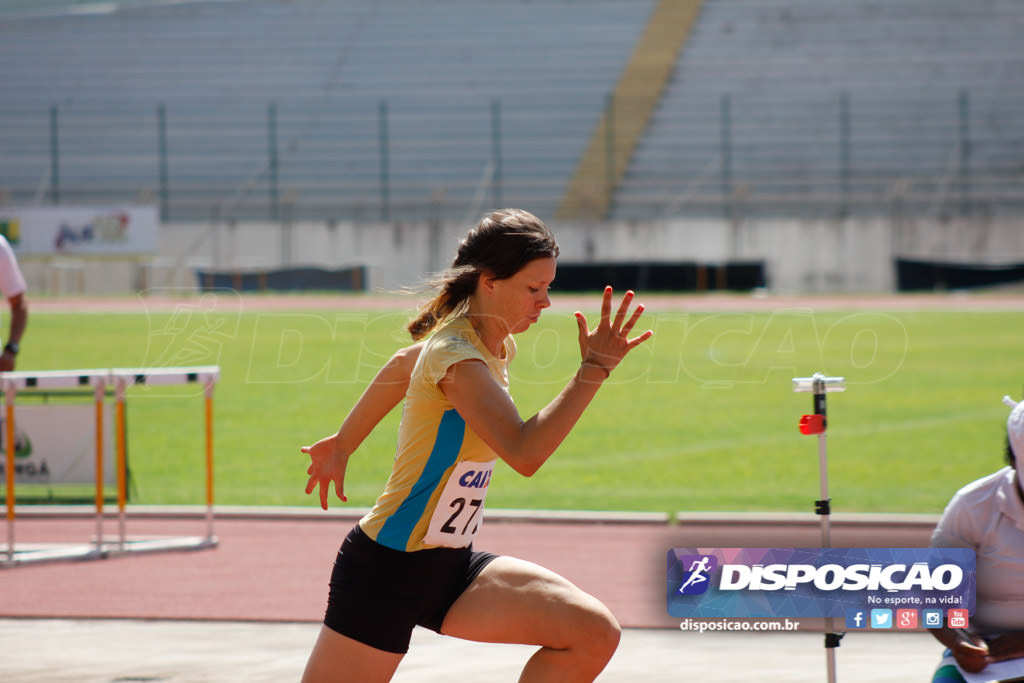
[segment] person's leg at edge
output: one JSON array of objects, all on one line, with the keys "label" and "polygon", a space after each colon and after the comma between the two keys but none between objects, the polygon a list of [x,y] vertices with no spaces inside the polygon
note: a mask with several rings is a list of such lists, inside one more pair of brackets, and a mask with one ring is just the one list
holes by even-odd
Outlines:
[{"label": "person's leg at edge", "polygon": [[390,681],[404,655],[385,651],[375,648],[338,633],[323,625],[307,663],[302,679],[302,683],[386,683]]},{"label": "person's leg at edge", "polygon": [[943,665],[933,674],[932,683],[965,683],[965,680],[956,667],[952,665]]},{"label": "person's leg at edge", "polygon": [[521,683],[557,682],[562,683],[591,682],[603,670],[618,646],[621,629],[615,618],[604,604],[552,571],[523,560],[502,556],[491,562],[449,609],[441,628],[442,634],[483,642],[528,644],[542,646],[528,662],[519,679]]}]

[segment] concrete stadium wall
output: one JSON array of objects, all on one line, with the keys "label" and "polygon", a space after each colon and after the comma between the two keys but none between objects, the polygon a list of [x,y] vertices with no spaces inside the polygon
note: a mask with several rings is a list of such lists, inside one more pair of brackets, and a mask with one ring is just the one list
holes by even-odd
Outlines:
[{"label": "concrete stadium wall", "polygon": [[[815,220],[754,219],[733,223],[716,219],[628,223],[551,223],[560,245],[562,262],[618,261],[697,262],[711,265],[743,260],[765,261],[768,289],[777,292],[886,292],[895,289],[894,258],[899,257],[962,263],[1005,264],[1024,261],[1024,219],[980,217],[945,221],[918,219],[879,219]],[[63,293],[121,293],[157,288],[196,288],[195,268],[248,271],[297,266],[332,268],[366,265],[371,291],[393,291],[418,285],[425,277],[446,267],[468,226],[461,224],[396,223],[387,225],[313,222],[289,224],[262,222],[228,223],[181,222],[162,225],[158,255],[117,259],[38,258],[21,260],[30,289]]]}]

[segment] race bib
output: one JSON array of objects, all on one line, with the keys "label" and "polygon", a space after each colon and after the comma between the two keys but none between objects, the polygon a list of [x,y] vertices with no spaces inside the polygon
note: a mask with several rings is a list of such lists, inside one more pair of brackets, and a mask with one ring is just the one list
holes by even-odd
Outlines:
[{"label": "race bib", "polygon": [[455,467],[444,488],[429,524],[424,539],[426,544],[458,548],[470,545],[482,522],[484,504],[495,461],[486,462],[461,461]]}]

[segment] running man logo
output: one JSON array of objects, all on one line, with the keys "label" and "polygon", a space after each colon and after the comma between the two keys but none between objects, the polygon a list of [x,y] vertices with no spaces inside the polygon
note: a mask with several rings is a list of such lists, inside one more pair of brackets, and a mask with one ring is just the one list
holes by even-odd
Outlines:
[{"label": "running man logo", "polygon": [[718,562],[716,557],[712,555],[687,555],[679,558],[680,565],[687,568],[677,593],[684,595],[696,595],[705,593],[710,585],[710,574],[717,566]]},{"label": "running man logo", "polygon": [[[187,295],[187,300],[175,304],[172,310],[166,311],[159,303],[168,299],[186,298],[186,290],[173,288],[152,288],[138,294],[146,309],[148,324],[148,333],[141,367],[169,367],[219,364],[225,353],[234,352],[245,340],[240,331],[243,305],[239,293],[229,289],[208,290],[197,298]],[[250,367],[255,364],[254,357],[265,360],[262,350],[257,348],[257,340],[263,338],[259,335],[270,328],[259,326],[264,317],[257,317],[250,350]],[[162,389],[146,387],[146,396],[152,396]],[[284,313],[280,320],[287,320],[290,314]],[[301,348],[303,340],[299,337],[297,346]],[[170,395],[181,396],[177,391],[172,390]],[[251,375],[246,381],[253,382]]]}]

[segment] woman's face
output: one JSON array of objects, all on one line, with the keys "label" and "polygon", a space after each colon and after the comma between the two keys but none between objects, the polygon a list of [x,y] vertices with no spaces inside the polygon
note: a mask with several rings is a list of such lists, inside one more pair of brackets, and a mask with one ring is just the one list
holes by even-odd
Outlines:
[{"label": "woman's face", "polygon": [[490,280],[493,291],[493,313],[500,316],[505,322],[510,334],[523,332],[539,319],[541,312],[551,304],[548,291],[556,272],[556,259],[552,257],[542,257],[529,262],[512,277],[502,280]]}]

